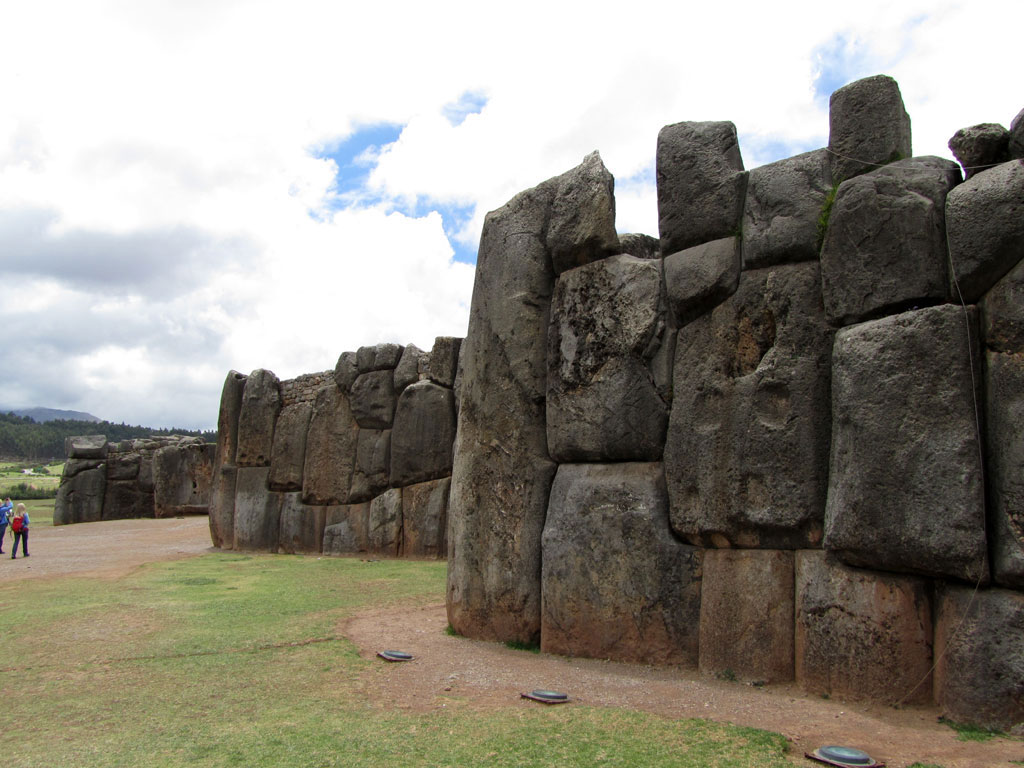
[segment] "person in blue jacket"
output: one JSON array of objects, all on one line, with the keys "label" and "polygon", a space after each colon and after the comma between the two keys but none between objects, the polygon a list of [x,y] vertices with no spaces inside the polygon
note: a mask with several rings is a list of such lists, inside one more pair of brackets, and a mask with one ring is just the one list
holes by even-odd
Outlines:
[{"label": "person in blue jacket", "polygon": [[0,504],[0,554],[4,553],[2,548],[5,533],[9,522],[9,518],[12,507],[11,499],[9,497],[4,500],[3,504]]},{"label": "person in blue jacket", "polygon": [[[12,549],[12,559],[15,559],[19,541],[20,540],[22,544],[22,550],[25,557],[29,556],[27,545],[29,525],[29,516],[23,503],[19,503],[16,507],[14,516],[11,521],[12,529],[14,532],[14,543]],[[14,522],[20,519],[20,523]]]}]

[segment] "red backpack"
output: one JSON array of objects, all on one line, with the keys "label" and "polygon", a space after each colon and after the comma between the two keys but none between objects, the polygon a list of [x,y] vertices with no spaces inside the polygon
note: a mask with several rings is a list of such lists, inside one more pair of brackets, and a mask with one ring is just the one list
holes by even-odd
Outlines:
[{"label": "red backpack", "polygon": [[15,516],[11,522],[12,532],[17,533],[22,531],[23,527],[23,517],[19,516]]}]

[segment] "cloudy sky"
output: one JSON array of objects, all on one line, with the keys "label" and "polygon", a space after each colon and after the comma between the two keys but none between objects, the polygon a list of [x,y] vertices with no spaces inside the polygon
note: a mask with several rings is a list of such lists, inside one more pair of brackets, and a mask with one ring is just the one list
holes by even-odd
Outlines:
[{"label": "cloudy sky", "polygon": [[858,77],[887,72],[897,79],[913,123],[914,153],[950,156],[945,143],[956,129],[981,122],[1009,123],[1024,104],[1017,37],[1024,24],[1024,4],[1016,0],[826,3],[544,2],[258,2],[251,0],[126,0],[3,3],[0,25],[0,406],[80,409],[114,422],[212,429],[226,372],[270,368],[282,378],[332,368],[340,352],[387,340],[429,348],[436,335],[465,335],[482,216],[517,192],[574,166],[596,148],[616,178],[618,230],[658,234],[653,172],[657,131],[665,124],[686,120],[733,120],[748,168],[827,144],[830,91]]}]

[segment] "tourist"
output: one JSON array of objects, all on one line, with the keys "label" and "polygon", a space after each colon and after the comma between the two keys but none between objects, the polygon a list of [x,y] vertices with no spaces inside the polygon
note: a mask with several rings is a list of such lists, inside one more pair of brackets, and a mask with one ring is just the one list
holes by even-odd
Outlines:
[{"label": "tourist", "polygon": [[19,538],[22,544],[22,550],[25,557],[29,556],[27,545],[29,525],[29,516],[23,503],[18,503],[15,509],[15,514],[11,521],[11,526],[14,533],[14,541],[11,558],[15,560],[17,551]]},{"label": "tourist", "polygon": [[9,515],[12,509],[12,503],[9,497],[4,500],[3,504],[0,504],[0,554],[4,553],[2,548],[4,537],[9,520]]}]

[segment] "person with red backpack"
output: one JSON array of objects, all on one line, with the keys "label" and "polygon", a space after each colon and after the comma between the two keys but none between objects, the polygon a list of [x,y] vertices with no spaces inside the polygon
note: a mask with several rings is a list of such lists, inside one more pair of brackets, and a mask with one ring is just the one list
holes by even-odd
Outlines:
[{"label": "person with red backpack", "polygon": [[9,521],[9,515],[12,510],[12,504],[9,497],[4,500],[3,504],[0,504],[0,554],[3,554],[3,541]]},{"label": "person with red backpack", "polygon": [[20,540],[22,544],[22,550],[25,557],[29,556],[27,545],[29,525],[29,517],[24,503],[18,503],[15,509],[15,514],[11,521],[11,527],[14,534],[14,541],[11,558],[15,560],[19,541]]}]

